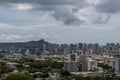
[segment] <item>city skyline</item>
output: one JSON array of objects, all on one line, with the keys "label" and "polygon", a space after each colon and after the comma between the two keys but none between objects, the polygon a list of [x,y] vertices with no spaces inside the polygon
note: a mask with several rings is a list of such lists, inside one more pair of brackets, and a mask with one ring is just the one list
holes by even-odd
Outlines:
[{"label": "city skyline", "polygon": [[29,1],[23,0],[18,1],[10,0],[1,0],[0,3],[0,42],[25,42],[27,41],[44,39],[50,42],[61,43],[75,43],[79,42],[86,43],[98,43],[102,44],[109,43],[119,43],[120,41],[119,35],[120,25],[119,21],[120,15],[119,10],[120,12],[120,4],[119,6],[120,1],[118,0],[75,0],[77,1],[71,0],[50,0],[52,1],[44,0],[33,0]]}]

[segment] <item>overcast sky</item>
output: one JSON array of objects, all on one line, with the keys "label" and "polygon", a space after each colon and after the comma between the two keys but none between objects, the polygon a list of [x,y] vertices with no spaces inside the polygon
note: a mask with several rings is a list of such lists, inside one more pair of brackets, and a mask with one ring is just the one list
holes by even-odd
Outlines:
[{"label": "overcast sky", "polygon": [[91,43],[89,42],[95,43],[97,42],[103,44],[103,43],[112,42],[116,42],[114,43],[120,42],[120,0],[0,0],[0,42],[9,42],[37,40],[44,39],[50,42],[61,43],[69,43],[84,42]]}]

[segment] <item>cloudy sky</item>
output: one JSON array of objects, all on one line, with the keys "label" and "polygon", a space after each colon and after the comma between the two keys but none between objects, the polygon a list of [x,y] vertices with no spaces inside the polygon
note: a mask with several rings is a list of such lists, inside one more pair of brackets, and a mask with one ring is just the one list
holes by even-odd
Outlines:
[{"label": "cloudy sky", "polygon": [[44,39],[50,42],[61,43],[66,43],[85,42],[90,43],[90,42],[94,43],[97,42],[103,44],[103,43],[112,42],[116,42],[114,43],[120,42],[120,0],[0,0],[0,42],[11,42],[22,41],[39,40],[43,38]]}]

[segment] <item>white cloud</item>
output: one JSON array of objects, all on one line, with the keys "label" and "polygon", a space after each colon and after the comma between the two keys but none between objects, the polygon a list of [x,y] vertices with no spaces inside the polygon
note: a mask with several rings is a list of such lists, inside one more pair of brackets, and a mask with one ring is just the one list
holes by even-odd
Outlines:
[{"label": "white cloud", "polygon": [[17,39],[21,39],[23,37],[21,35],[17,35],[11,34],[9,35],[5,34],[1,34],[3,35],[0,35],[0,39],[3,40],[8,41],[12,41]]},{"label": "white cloud", "polygon": [[14,8],[13,6],[13,9],[22,10],[28,10],[34,8],[29,4],[24,4],[21,3],[17,4],[13,4]]},{"label": "white cloud", "polygon": [[43,34],[42,32],[40,36],[43,38],[49,38],[50,36],[45,32],[43,32]]},{"label": "white cloud", "polygon": [[106,0],[86,0],[86,2],[88,2],[90,4],[96,5],[101,4],[106,2]]},{"label": "white cloud", "polygon": [[25,39],[29,39],[35,36],[30,34],[29,35],[25,35],[13,34],[1,34],[0,37],[0,41],[20,41]]},{"label": "white cloud", "polygon": [[[111,11],[114,13],[119,12],[119,0],[29,0],[31,1],[25,0],[16,0],[14,3],[14,0],[0,0],[0,10],[0,32],[1,36],[0,37],[0,41],[21,41],[38,40],[42,38],[54,41],[54,40],[58,41],[60,40],[69,41],[73,40],[88,39],[89,41],[89,37],[92,35],[88,33],[92,33],[96,36],[99,37],[100,35],[102,36],[107,33],[111,35],[113,31],[116,32],[115,30],[119,31],[119,28],[118,30],[119,24],[119,17],[120,15],[117,15],[113,20],[114,15],[112,15]],[[7,8],[3,6],[7,6],[9,3],[9,6]],[[6,4],[2,4],[3,1]],[[104,37],[103,37],[99,39],[104,39]],[[12,9],[8,8],[9,7],[13,8]],[[110,19],[111,17],[112,21],[108,19]],[[66,25],[62,24],[64,23],[68,25]],[[100,24],[102,23],[107,23],[105,24]],[[110,4],[113,3],[114,5]],[[118,25],[118,26],[117,28],[116,25]],[[109,20],[110,22],[107,21]],[[110,9],[109,7],[110,5]]]},{"label": "white cloud", "polygon": [[[33,11],[37,11],[35,10],[41,11],[54,12],[52,13],[53,17],[55,17],[56,20],[61,21],[65,24],[67,25],[72,24],[79,24],[96,23],[106,23],[109,19],[111,17],[104,19],[105,16],[101,14],[104,14],[109,16],[109,13],[115,13],[119,11],[120,9],[118,8],[120,8],[119,4],[119,0],[74,0],[76,1],[72,0],[49,0],[51,1],[47,0],[29,0],[31,1],[25,0],[21,0],[17,1],[11,0],[1,0],[1,5],[5,6],[9,5],[9,7],[11,6],[13,8],[20,10],[27,10],[31,9]],[[45,18],[49,16],[52,16],[50,15],[44,15],[43,17]],[[110,6],[113,5],[112,7]],[[84,12],[84,16],[83,14]]]}]

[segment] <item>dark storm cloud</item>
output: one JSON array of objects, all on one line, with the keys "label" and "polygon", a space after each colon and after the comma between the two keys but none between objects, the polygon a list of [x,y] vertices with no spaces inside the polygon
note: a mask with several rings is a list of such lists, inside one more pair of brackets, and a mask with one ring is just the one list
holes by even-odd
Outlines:
[{"label": "dark storm cloud", "polygon": [[[92,23],[105,23],[109,21],[110,17],[109,13],[114,13],[119,12],[120,8],[120,4],[119,6],[120,0],[106,0],[103,4],[102,2],[101,4],[102,0],[91,0],[91,3],[90,0],[0,0],[0,5],[5,6],[11,7],[15,7],[14,4],[28,4],[32,6],[33,7],[32,9],[33,11],[37,10],[42,11],[49,11],[53,12],[52,16],[53,16],[57,19],[55,20],[63,21],[63,23],[67,25],[71,24],[75,24]],[[107,15],[108,13],[108,17],[105,20],[101,19],[105,16],[98,16],[98,15],[96,16],[92,14],[89,14],[85,15],[82,13],[97,13],[95,14],[100,13],[98,14],[103,13],[105,13]],[[91,9],[95,9],[93,10],[89,10],[89,7],[94,7]],[[100,1],[99,2],[97,5],[93,3]],[[88,11],[86,10],[87,8],[88,10]],[[92,12],[93,11],[95,12]]]},{"label": "dark storm cloud", "polygon": [[79,6],[80,7],[80,5],[79,5],[80,3],[82,8],[82,5],[84,1],[85,0],[0,0],[1,5],[8,6],[10,7],[11,6],[12,8],[13,4],[29,4],[34,7],[33,8],[32,10],[37,10],[50,11],[54,12],[53,15],[56,19],[62,21],[66,24],[71,24],[80,22],[80,20],[72,13],[74,13],[73,10],[72,6],[73,7]]},{"label": "dark storm cloud", "polygon": [[47,5],[69,5],[74,4],[78,3],[76,4],[83,2],[85,0],[0,0],[0,3],[9,3],[7,4],[12,3],[23,3],[34,4]]},{"label": "dark storm cloud", "polygon": [[96,6],[97,10],[101,11],[99,12],[112,13],[116,13],[120,11],[120,0],[108,0],[104,3]]}]

